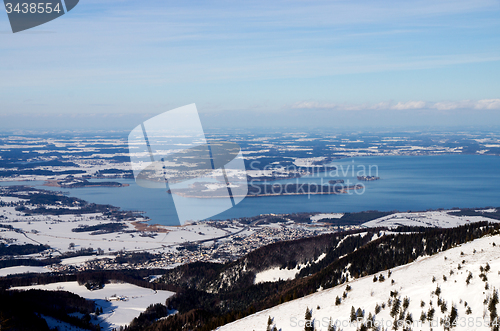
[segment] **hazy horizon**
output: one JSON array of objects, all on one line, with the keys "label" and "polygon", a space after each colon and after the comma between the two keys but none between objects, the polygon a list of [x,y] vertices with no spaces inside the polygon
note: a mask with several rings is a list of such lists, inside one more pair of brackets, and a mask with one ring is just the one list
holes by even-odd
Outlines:
[{"label": "hazy horizon", "polygon": [[[497,130],[500,126],[500,114],[495,111],[490,111],[479,114],[471,111],[462,113],[458,117],[453,114],[433,114],[426,112],[407,114],[372,112],[350,112],[339,113],[322,110],[299,111],[287,113],[279,112],[240,112],[236,113],[229,111],[213,113],[200,110],[199,114],[204,130],[231,129],[238,130],[242,129],[279,131],[288,128],[311,130],[316,128],[323,129],[333,129],[341,132],[352,130],[396,131],[401,130],[433,131],[440,130],[452,131],[471,130]],[[142,122],[161,113],[127,114],[80,114],[4,114],[0,115],[0,129],[5,132],[23,130],[41,131],[48,130],[60,131],[69,130],[98,131],[129,131]]]}]

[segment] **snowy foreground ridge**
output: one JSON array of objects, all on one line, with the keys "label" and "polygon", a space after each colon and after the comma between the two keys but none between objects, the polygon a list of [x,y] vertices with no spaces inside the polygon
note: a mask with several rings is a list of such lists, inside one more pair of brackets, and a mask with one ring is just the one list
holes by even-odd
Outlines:
[{"label": "snowy foreground ridge", "polygon": [[471,223],[487,221],[488,222],[499,222],[496,219],[488,218],[488,213],[497,211],[494,209],[486,209],[484,210],[477,210],[485,216],[456,216],[449,213],[454,210],[418,212],[399,212],[370,221],[362,224],[365,227],[393,227],[403,226],[426,227],[451,228],[469,224]]},{"label": "snowy foreground ridge", "polygon": [[[58,291],[56,290],[62,290],[74,293],[84,298],[95,301],[98,307],[102,307],[103,311],[96,323],[100,324],[103,330],[108,330],[117,329],[121,326],[127,325],[136,317],[140,315],[149,305],[159,303],[164,303],[167,299],[176,293],[159,290],[157,291],[126,283],[117,283],[106,284],[103,289],[89,291],[86,287],[75,282],[59,282],[45,285],[35,285],[11,288],[21,290],[37,289]],[[64,330],[66,324],[49,317],[45,318],[50,327],[58,326],[60,330]]]},{"label": "snowy foreground ridge", "polygon": [[[218,328],[217,331],[249,330],[266,330],[269,316],[272,320],[271,327],[276,326],[277,330],[286,331],[304,330],[306,323],[305,315],[307,309],[312,310],[312,323],[317,331],[327,331],[330,320],[338,325],[336,330],[360,330],[362,323],[350,323],[353,306],[358,313],[357,317],[366,321],[369,316],[375,316],[374,330],[393,330],[394,320],[401,320],[398,330],[408,327],[413,330],[443,330],[450,318],[457,312],[456,325],[449,330],[492,330],[492,326],[495,322],[496,309],[499,309],[497,291],[500,287],[500,235],[484,237],[429,257],[421,258],[412,263],[377,274],[368,276],[279,305]],[[336,297],[341,298],[341,304],[336,304]],[[348,296],[343,299],[344,292]]]}]

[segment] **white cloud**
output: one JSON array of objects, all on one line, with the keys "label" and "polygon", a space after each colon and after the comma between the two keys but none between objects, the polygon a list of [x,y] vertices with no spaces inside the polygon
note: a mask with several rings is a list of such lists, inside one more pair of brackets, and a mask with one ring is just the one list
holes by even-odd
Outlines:
[{"label": "white cloud", "polygon": [[399,110],[418,109],[422,109],[426,107],[426,102],[424,101],[409,101],[407,102],[398,102],[397,104],[390,107],[392,109]]},{"label": "white cloud", "polygon": [[473,102],[469,100],[462,100],[464,101],[451,102],[447,101],[443,102],[437,102],[433,104],[430,108],[436,109],[439,110],[451,110],[469,108],[474,108]]},{"label": "white cloud", "polygon": [[479,100],[476,104],[474,108],[477,109],[500,109],[500,99],[485,99],[483,100]]},{"label": "white cloud", "polygon": [[441,110],[467,109],[487,110],[500,109],[500,99],[483,99],[478,101],[466,100],[454,102],[437,102],[433,104],[430,108]]},{"label": "white cloud", "polygon": [[296,109],[317,109],[340,110],[348,111],[351,110],[413,110],[424,109],[447,110],[465,109],[490,110],[500,109],[500,99],[483,99],[476,101],[467,100],[457,101],[431,102],[421,101],[412,101],[393,103],[395,102],[382,102],[374,104],[370,104],[366,103],[362,104],[349,104],[323,103],[315,101],[303,101],[292,104],[289,108]]},{"label": "white cloud", "polygon": [[321,103],[314,101],[301,101],[303,102],[298,102],[291,105],[292,110],[293,109],[334,109],[338,106],[337,105],[332,103]]},{"label": "white cloud", "polygon": [[341,104],[329,103],[323,103],[315,101],[301,101],[303,102],[298,102],[291,105],[290,108],[295,109],[318,109],[341,110],[368,110],[366,109],[374,110],[378,110],[389,109],[392,103],[388,102],[382,102],[375,104],[349,104],[345,103]]}]

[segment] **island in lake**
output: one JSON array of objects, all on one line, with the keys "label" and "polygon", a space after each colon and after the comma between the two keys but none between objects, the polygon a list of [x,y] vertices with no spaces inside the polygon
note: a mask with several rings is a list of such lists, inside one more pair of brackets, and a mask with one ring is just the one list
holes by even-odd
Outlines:
[{"label": "island in lake", "polygon": [[357,176],[357,179],[360,181],[373,181],[381,179],[379,178],[381,177],[371,176]]},{"label": "island in lake", "polygon": [[65,188],[74,188],[95,187],[125,187],[130,185],[128,184],[124,184],[117,182],[92,182],[85,179],[77,178],[67,178],[60,180],[47,180],[44,184],[44,186],[58,187]]},{"label": "island in lake", "polygon": [[299,183],[301,184],[291,183],[259,184],[251,183],[248,187],[248,193],[245,195],[240,194],[241,190],[241,185],[231,184],[227,187],[223,182],[217,185],[212,182],[197,182],[192,184],[187,188],[168,189],[168,193],[190,198],[227,198],[229,189],[233,197],[256,197],[275,196],[298,195],[342,194],[344,194],[351,190],[364,189],[364,186],[360,184],[352,185],[322,185],[314,183]]}]

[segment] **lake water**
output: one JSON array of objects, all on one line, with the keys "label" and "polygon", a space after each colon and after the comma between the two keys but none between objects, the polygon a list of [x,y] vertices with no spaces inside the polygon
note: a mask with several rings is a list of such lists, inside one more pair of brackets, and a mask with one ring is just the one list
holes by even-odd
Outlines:
[{"label": "lake water", "polygon": [[[338,177],[332,177],[327,173],[313,177],[305,177],[298,179],[299,183],[312,182],[327,183],[329,179],[343,179],[352,183],[359,183],[356,178],[357,173],[352,174],[352,166],[357,171],[363,170],[362,166],[372,166],[372,175],[379,175],[380,180],[369,182],[361,182],[366,188],[363,194],[323,195],[311,195],[246,198],[235,207],[211,218],[216,219],[236,218],[268,213],[321,212],[354,212],[368,210],[390,211],[395,209],[400,211],[460,207],[475,207],[500,206],[500,157],[475,155],[440,155],[438,156],[398,156],[366,157],[343,159],[333,163],[339,168]],[[131,186],[119,188],[96,187],[92,188],[62,189],[71,195],[95,203],[114,205],[126,210],[135,210],[144,211],[146,216],[150,217],[153,223],[168,225],[175,225],[179,224],[171,196],[161,189],[148,189],[137,186],[133,180],[117,180]],[[208,208],[218,203],[217,199],[198,199],[199,208]],[[40,186],[43,182],[21,182],[30,185]],[[44,189],[61,190],[61,188],[43,187]],[[297,182],[296,178],[280,182]],[[12,182],[0,185],[12,185]],[[349,172],[344,175],[341,170]],[[378,174],[374,173],[377,167]]]}]

